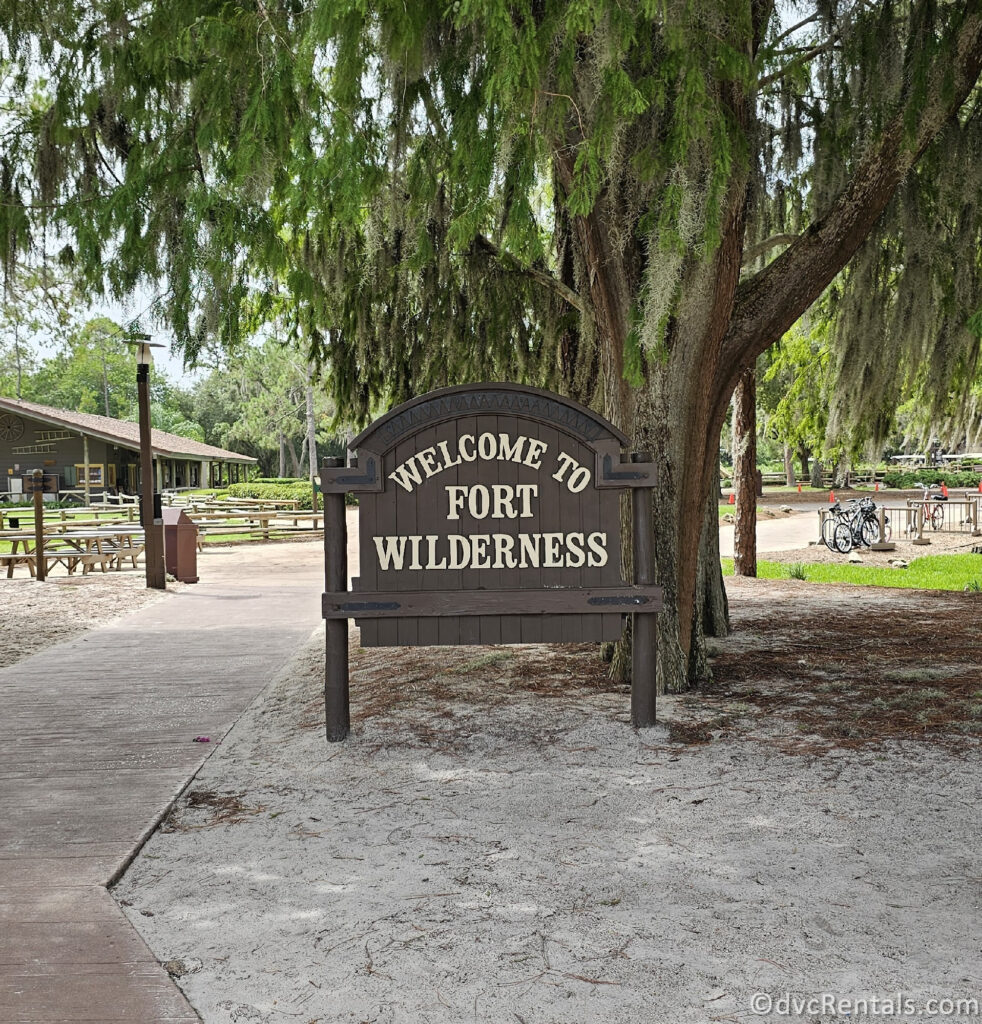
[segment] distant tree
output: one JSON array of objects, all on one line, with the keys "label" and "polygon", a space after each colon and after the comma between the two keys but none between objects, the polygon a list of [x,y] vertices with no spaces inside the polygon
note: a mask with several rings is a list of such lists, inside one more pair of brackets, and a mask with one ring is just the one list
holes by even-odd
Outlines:
[{"label": "distant tree", "polygon": [[[273,338],[254,346],[243,346],[224,368],[214,370],[193,388],[193,412],[205,429],[206,439],[221,446],[245,448],[260,461],[260,468],[265,475],[304,477],[312,472],[310,455],[310,422],[326,441],[333,433],[329,426],[335,412],[322,388],[313,387],[310,367],[297,351]],[[316,468],[316,441],[312,467]]]},{"label": "distant tree", "polygon": [[40,362],[36,371],[25,385],[24,398],[66,409],[100,414],[117,418],[128,418],[135,401],[135,358],[132,348],[123,341],[123,329],[109,318],[97,318],[88,322],[76,333],[69,335],[60,351]]},{"label": "distant tree", "polygon": [[[839,452],[828,440],[829,408],[833,398],[834,375],[834,357],[830,345],[830,321],[816,311],[816,315],[807,317],[792,328],[770,352],[768,365],[762,377],[760,396],[763,420],[769,433],[798,453],[802,464],[802,474],[818,487],[822,485],[822,462],[834,461]],[[811,455],[815,458],[808,470]]]},{"label": "distant tree", "polygon": [[78,331],[84,322],[85,305],[72,274],[63,268],[50,265],[33,266],[20,260],[13,260],[5,274],[0,296],[0,392],[8,396],[23,397],[24,380],[35,370],[35,354],[40,345],[63,346],[72,334]]}]

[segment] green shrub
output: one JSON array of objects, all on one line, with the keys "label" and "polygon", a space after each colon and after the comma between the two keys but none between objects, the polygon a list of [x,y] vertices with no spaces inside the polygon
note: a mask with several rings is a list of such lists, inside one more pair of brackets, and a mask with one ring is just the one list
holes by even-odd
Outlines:
[{"label": "green shrub", "polygon": [[979,480],[979,475],[971,471],[955,471],[948,469],[928,469],[908,470],[900,469],[887,472],[884,476],[884,483],[886,487],[902,489],[911,489],[923,484],[939,484],[943,482],[950,488],[972,488],[977,487]]},{"label": "green shrub", "polygon": [[231,499],[240,498],[253,498],[269,500],[295,500],[299,502],[298,509],[312,510],[312,490],[309,481],[292,481],[288,483],[266,483],[256,482],[231,484],[228,488],[228,494]]}]

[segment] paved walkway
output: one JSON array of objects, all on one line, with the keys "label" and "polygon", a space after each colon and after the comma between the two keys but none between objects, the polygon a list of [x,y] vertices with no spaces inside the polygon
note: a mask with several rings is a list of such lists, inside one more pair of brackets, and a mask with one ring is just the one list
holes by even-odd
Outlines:
[{"label": "paved walkway", "polygon": [[[774,520],[758,517],[756,534],[758,554],[807,546],[808,542],[818,539],[818,517],[816,504],[815,509]],[[732,557],[734,530],[733,524],[723,524],[720,528],[720,554],[724,557]]]},{"label": "paved walkway", "polygon": [[[319,623],[323,573],[322,546],[308,543],[213,549],[199,557],[200,582],[110,626],[47,649],[0,672],[0,1022],[134,1024],[191,1024],[199,1019],[106,891],[221,737]],[[211,736],[211,745],[191,742],[199,734]]]}]

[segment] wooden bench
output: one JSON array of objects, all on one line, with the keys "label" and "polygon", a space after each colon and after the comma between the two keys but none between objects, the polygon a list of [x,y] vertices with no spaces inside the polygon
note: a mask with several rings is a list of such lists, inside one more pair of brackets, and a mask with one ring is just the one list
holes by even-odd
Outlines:
[{"label": "wooden bench", "polygon": [[13,578],[13,570],[16,565],[22,564],[26,564],[32,577],[35,575],[35,556],[31,553],[20,552],[15,554],[7,552],[0,554],[0,566],[7,566],[7,579]]}]

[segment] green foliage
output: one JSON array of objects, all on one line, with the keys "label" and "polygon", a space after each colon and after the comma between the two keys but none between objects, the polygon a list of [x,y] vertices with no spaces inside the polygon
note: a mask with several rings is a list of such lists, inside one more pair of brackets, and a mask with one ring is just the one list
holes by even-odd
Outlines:
[{"label": "green foliage", "polygon": [[980,479],[979,475],[971,471],[959,471],[948,468],[943,470],[933,469],[901,470],[891,470],[884,474],[883,483],[888,488],[911,489],[923,484],[927,485],[944,483],[950,488],[973,488],[977,486]]},{"label": "green foliage", "polygon": [[809,313],[806,321],[800,322],[768,353],[769,361],[758,390],[758,404],[762,410],[765,429],[783,443],[795,449],[802,448],[815,452],[819,458],[835,459],[840,449],[828,436],[828,410],[834,383],[831,372],[833,360],[830,346],[829,321],[821,305]]},{"label": "green foliage", "polygon": [[62,348],[85,330],[83,323],[84,304],[73,275],[57,265],[35,266],[11,257],[0,302],[0,395],[27,398],[28,379],[38,370],[37,345],[39,341]]},{"label": "green foliage", "polygon": [[[91,289],[124,297],[142,284],[161,291],[156,309],[190,358],[216,338],[233,351],[264,323],[276,322],[327,369],[336,415],[353,423],[377,408],[440,384],[505,377],[555,386],[596,404],[600,378],[591,283],[598,256],[584,247],[583,219],[597,218],[637,320],[630,338],[600,339],[628,349],[624,363],[632,385],[643,386],[645,360],[666,360],[692,275],[720,246],[730,194],[751,191],[750,241],[818,221],[900,108],[910,137],[967,10],[961,4],[858,5],[831,0],[793,30],[767,5],[544,0],[530,7],[503,1],[372,6],[354,0],[276,1],[256,6],[216,3],[39,0],[6,7],[0,25],[9,84],[4,104],[10,128],[0,175],[0,232],[4,264],[54,238]],[[893,364],[879,353],[886,338],[924,355],[932,316],[938,323],[926,385],[964,388],[975,366],[963,325],[977,305],[978,253],[979,118],[968,111],[950,123],[901,190],[863,265],[842,281],[843,333],[861,353],[840,355],[839,374],[864,384],[845,404],[857,411],[878,396]],[[204,434],[236,421],[216,415]]]},{"label": "green foliage", "polygon": [[252,498],[272,500],[295,500],[299,502],[298,508],[308,510],[312,509],[313,493],[310,483],[306,481],[273,484],[256,482],[230,484],[227,490],[230,499],[234,502],[234,498]]},{"label": "green foliage", "polygon": [[[906,569],[836,563],[817,563],[807,565],[807,578],[809,583],[842,583],[900,588],[963,591],[967,588],[972,589],[972,583],[982,574],[982,557],[975,554],[929,556],[912,560]],[[758,578],[787,579],[789,567],[783,562],[758,561]],[[733,575],[732,558],[722,560],[724,575]]]},{"label": "green foliage", "polygon": [[[733,172],[746,173],[751,161],[746,135],[734,124],[734,98],[751,89],[758,73],[747,46],[753,32],[749,4],[720,13],[713,6],[544,2],[530,9],[504,2],[365,7],[355,0],[265,4],[260,8],[165,0],[146,9],[100,0],[83,8],[60,0],[43,0],[2,21],[15,78],[32,86],[33,100],[19,108],[4,181],[0,230],[13,251],[49,228],[72,240],[70,254],[93,289],[124,295],[140,284],[168,281],[158,308],[192,358],[214,336],[234,350],[257,324],[283,313],[279,297],[288,297],[288,333],[327,366],[338,413],[362,419],[376,407],[442,383],[505,377],[573,388],[588,401],[596,395],[593,349],[588,262],[572,228],[574,218],[599,214],[620,248],[636,254],[639,273],[648,251],[662,253],[674,268],[714,253],[721,237],[724,202]],[[646,306],[642,348],[655,352],[682,292],[641,276],[632,284]],[[612,205],[605,198],[615,191],[627,201]]]},{"label": "green foliage", "polygon": [[[962,440],[967,431],[978,436],[982,427],[982,386],[977,308],[982,278],[982,183],[980,93],[977,86],[960,115],[950,118],[904,179],[860,249],[825,298],[830,331],[825,346],[831,358],[824,371],[828,409],[827,444],[857,449],[868,441],[875,450],[899,424],[911,437]],[[763,92],[762,101],[780,128],[762,140],[763,173],[776,179],[757,208],[751,234],[762,240],[771,235],[800,232],[809,222],[820,223],[864,158],[892,132],[891,121],[903,107],[900,143],[909,143],[916,133],[932,81],[943,78],[951,90],[952,54],[944,58],[946,34],[975,9],[957,3],[872,4],[853,7],[843,24],[847,5],[831,0],[792,39],[801,49],[788,48],[787,73]],[[813,60],[803,56],[813,44],[820,50]]]},{"label": "green foliage", "polygon": [[297,350],[272,337],[259,344],[243,346],[238,355],[197,383],[192,392],[191,408],[195,418],[201,422],[208,442],[259,458],[261,471],[269,475],[278,469],[281,444],[287,469],[299,479],[307,462],[306,389],[312,387],[318,447],[328,451],[336,433],[331,425],[334,410],[322,383],[311,378],[309,365]]}]

